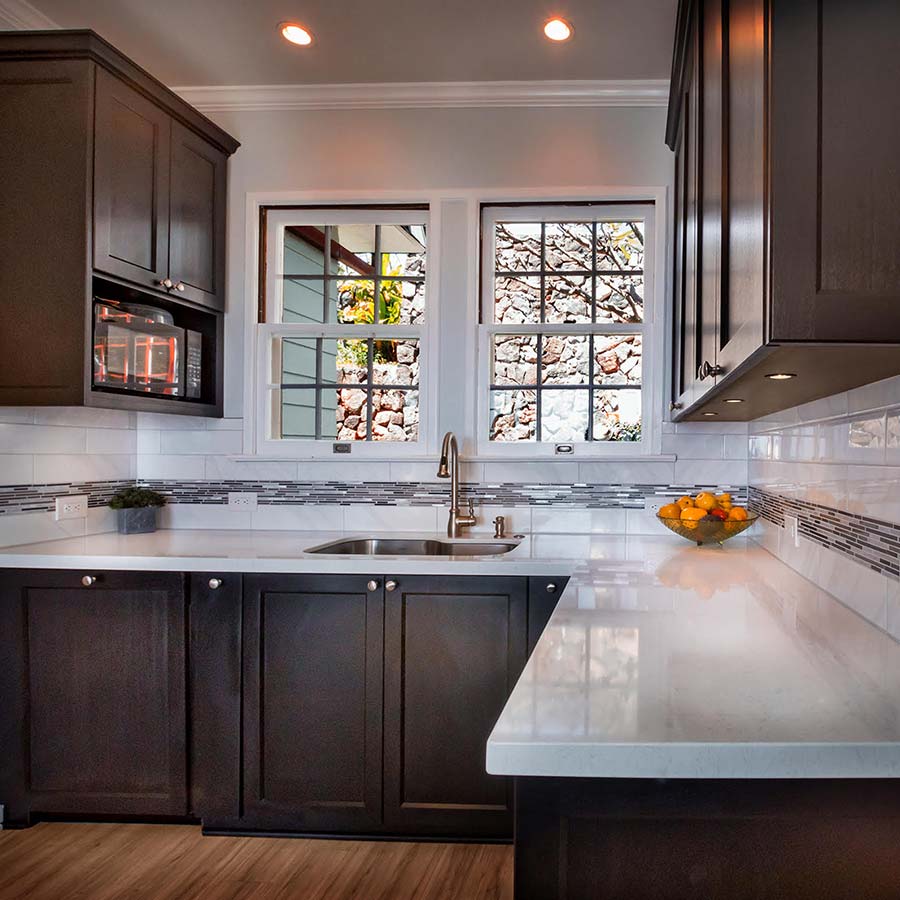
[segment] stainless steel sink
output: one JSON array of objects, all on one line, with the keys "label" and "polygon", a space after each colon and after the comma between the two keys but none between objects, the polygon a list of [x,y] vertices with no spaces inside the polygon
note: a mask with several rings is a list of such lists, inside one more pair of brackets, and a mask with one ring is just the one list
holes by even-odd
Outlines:
[{"label": "stainless steel sink", "polygon": [[352,555],[429,556],[438,556],[442,557],[498,555],[509,552],[517,546],[517,542],[501,541],[479,541],[467,540],[455,542],[432,539],[373,538],[340,540],[309,549],[308,553]]}]

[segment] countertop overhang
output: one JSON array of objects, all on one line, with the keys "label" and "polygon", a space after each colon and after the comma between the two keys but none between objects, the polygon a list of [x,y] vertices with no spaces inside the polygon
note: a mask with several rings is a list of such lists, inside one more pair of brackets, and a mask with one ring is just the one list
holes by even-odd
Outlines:
[{"label": "countertop overhang", "polygon": [[385,576],[423,574],[571,576],[487,743],[486,766],[490,774],[542,777],[765,779],[900,777],[900,644],[746,538],[736,538],[724,547],[696,548],[669,534],[657,537],[577,534],[527,536],[514,551],[498,556],[457,558],[318,555],[304,552],[329,540],[358,536],[350,532],[180,531],[140,535],[101,534],[0,550],[0,567],[89,570],[120,569],[222,573],[233,572],[361,573]]}]

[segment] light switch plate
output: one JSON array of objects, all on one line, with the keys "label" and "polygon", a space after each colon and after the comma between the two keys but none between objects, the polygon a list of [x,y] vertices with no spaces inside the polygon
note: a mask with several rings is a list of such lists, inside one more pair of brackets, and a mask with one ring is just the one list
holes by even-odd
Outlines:
[{"label": "light switch plate", "polygon": [[89,498],[87,495],[73,495],[69,496],[56,498],[55,503],[55,519],[58,521],[63,520],[87,518]]},{"label": "light switch plate", "polygon": [[257,496],[256,492],[228,492],[228,507],[234,509],[257,509]]}]

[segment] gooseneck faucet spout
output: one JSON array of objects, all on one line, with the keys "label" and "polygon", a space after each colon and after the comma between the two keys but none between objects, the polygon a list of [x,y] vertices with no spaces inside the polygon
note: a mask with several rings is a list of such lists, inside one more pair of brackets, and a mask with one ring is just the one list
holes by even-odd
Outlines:
[{"label": "gooseneck faucet spout", "polygon": [[461,514],[459,507],[459,454],[458,445],[455,435],[451,432],[447,432],[443,439],[437,477],[442,478],[451,478],[451,495],[447,534],[449,538],[459,538],[460,528],[473,526],[477,521],[474,510],[473,502],[469,500],[467,514]]}]

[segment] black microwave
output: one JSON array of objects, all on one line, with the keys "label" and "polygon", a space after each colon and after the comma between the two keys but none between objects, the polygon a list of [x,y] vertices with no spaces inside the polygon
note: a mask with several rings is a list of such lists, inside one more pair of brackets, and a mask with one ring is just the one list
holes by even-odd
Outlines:
[{"label": "black microwave", "polygon": [[156,307],[95,298],[93,322],[93,385],[99,388],[160,395],[174,398],[199,399],[201,395],[204,360],[202,336],[199,332],[176,326],[171,314]]}]

